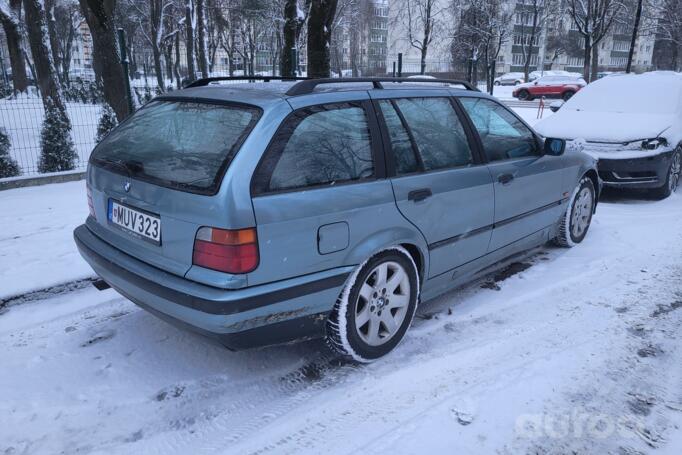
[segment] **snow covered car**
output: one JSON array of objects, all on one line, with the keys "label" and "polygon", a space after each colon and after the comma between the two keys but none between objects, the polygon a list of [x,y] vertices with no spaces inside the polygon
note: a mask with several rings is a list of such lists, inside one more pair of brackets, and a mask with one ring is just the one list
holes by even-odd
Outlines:
[{"label": "snow covered car", "polygon": [[519,85],[513,91],[512,96],[521,100],[525,100],[529,101],[538,97],[569,99],[580,90],[587,85],[584,79],[567,76],[544,76],[534,81]]},{"label": "snow covered car", "polygon": [[220,85],[210,78],[193,82],[189,88],[157,97],[112,131],[92,152],[87,173],[87,189],[90,217],[73,233],[80,253],[105,282],[140,306],[165,319],[213,337],[232,349],[323,337],[342,354],[357,361],[371,361],[388,353],[400,342],[409,327],[418,304],[501,267],[514,256],[551,241],[567,247],[582,242],[588,231],[600,189],[594,159],[581,153],[564,154],[565,140],[539,137],[522,119],[494,98],[461,81],[396,78],[341,78]]},{"label": "snow covered car", "polygon": [[557,113],[539,122],[535,127],[541,134],[571,140],[589,154],[598,159],[599,174],[606,186],[649,190],[656,197],[665,198],[677,189],[680,177],[682,158],[682,73],[662,72],[652,72],[638,75],[614,74],[592,83],[563,105]]},{"label": "snow covered car", "polygon": [[525,82],[525,77],[523,73],[506,73],[494,79],[494,85],[498,86],[503,85],[507,86],[510,85],[519,85]]}]

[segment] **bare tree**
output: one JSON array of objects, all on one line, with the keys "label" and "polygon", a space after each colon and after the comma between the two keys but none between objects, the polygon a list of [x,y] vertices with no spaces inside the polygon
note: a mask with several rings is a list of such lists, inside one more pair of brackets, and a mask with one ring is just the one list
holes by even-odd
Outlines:
[{"label": "bare tree", "polygon": [[208,69],[208,58],[207,54],[206,29],[205,0],[196,0],[196,7],[195,9],[197,29],[197,54],[199,70],[204,78],[208,77],[209,74]]},{"label": "bare tree", "polygon": [[14,90],[18,92],[24,92],[28,86],[28,81],[24,59],[24,50],[22,46],[22,39],[21,8],[22,0],[0,0],[0,20],[5,34],[8,50]]},{"label": "bare tree", "polygon": [[194,27],[193,25],[194,9],[192,0],[185,0],[185,18],[184,22],[186,35],[185,36],[186,60],[187,64],[188,78],[189,82],[195,80],[194,53]]},{"label": "bare tree", "polygon": [[151,46],[154,69],[157,81],[157,86],[161,91],[165,91],[165,81],[162,64],[162,46],[164,37],[165,17],[172,5],[172,0],[147,0],[146,3],[141,3],[134,0],[128,0],[137,12],[138,18],[140,25],[139,29],[146,42]]},{"label": "bare tree", "polygon": [[83,16],[81,15],[77,1],[63,1],[59,2],[55,5],[53,14],[54,18],[54,28],[56,37],[57,51],[61,64],[61,68],[56,69],[61,72],[63,82],[68,80],[68,76],[71,64],[73,43],[78,32],[78,28],[84,20]]},{"label": "bare tree", "polygon": [[[524,68],[524,76],[528,81],[533,55],[538,55],[538,60],[541,60],[539,53],[534,52],[534,48],[539,48],[540,45],[545,43],[540,43],[541,36],[548,23],[559,11],[558,5],[555,0],[527,0],[521,6],[521,11],[517,13],[521,15],[521,30],[518,34],[522,51]],[[538,61],[539,67],[543,68],[544,62]]]},{"label": "bare tree", "polygon": [[128,114],[128,107],[126,97],[126,91],[125,78],[117,49],[115,32],[114,13],[116,5],[116,0],[79,0],[82,13],[88,25],[93,41],[93,67],[98,79],[102,81],[104,98],[114,110],[119,122],[125,119]]},{"label": "bare tree", "polygon": [[297,0],[285,0],[284,5],[283,47],[281,53],[281,73],[285,76],[294,76],[296,64],[292,51],[296,49],[297,40],[300,33],[303,22],[302,14],[299,9]]},{"label": "bare tree", "polygon": [[496,70],[496,62],[503,45],[509,40],[511,12],[500,0],[454,0],[453,5],[454,10],[460,14],[456,23],[452,46],[453,56],[453,61],[464,61],[468,62],[467,77],[470,82],[477,84],[477,64],[482,58],[485,69],[487,89],[491,94]]},{"label": "bare tree", "polygon": [[[597,46],[608,33],[614,23],[619,16],[624,6],[620,0],[567,0],[568,11],[570,16],[578,31],[584,39],[584,66],[583,75],[586,81],[593,80],[596,76],[598,70],[595,60]],[[590,61],[592,61],[592,73],[590,73]]]},{"label": "bare tree", "polygon": [[643,0],[637,0],[637,3],[635,11],[635,16],[633,28],[629,50],[627,63],[626,68],[626,73],[630,73],[632,68],[632,64],[634,53],[639,31],[643,5]]},{"label": "bare tree", "polygon": [[306,0],[306,5],[308,9],[307,44],[307,51],[308,77],[329,77],[331,68],[330,65],[330,54],[332,27],[335,18],[338,0]]},{"label": "bare tree", "polygon": [[54,64],[52,53],[49,43],[49,37],[47,36],[46,13],[41,0],[23,0],[25,16],[26,27],[33,60],[35,66],[38,86],[46,109],[50,103],[67,119],[65,106],[63,102]]},{"label": "bare tree", "polygon": [[418,50],[420,55],[420,74],[424,74],[426,70],[426,61],[429,49],[437,32],[440,27],[440,19],[447,7],[437,0],[401,0],[394,6],[398,9],[397,16],[398,20],[405,28],[410,46]]},{"label": "bare tree", "polygon": [[654,10],[656,17],[657,54],[659,54],[658,59],[663,61],[662,67],[678,71],[682,71],[682,60],[680,57],[682,53],[682,0],[662,0],[655,4]]}]

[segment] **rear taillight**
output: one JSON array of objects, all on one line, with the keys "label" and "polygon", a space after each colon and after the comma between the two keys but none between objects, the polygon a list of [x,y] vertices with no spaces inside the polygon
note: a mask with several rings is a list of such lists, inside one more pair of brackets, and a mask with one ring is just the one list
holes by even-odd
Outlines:
[{"label": "rear taillight", "polygon": [[88,203],[89,213],[94,219],[95,217],[95,213],[91,190],[89,186],[87,185],[86,184],[87,203]]},{"label": "rear taillight", "polygon": [[235,230],[227,230],[203,227],[198,230],[195,240],[193,254],[193,264],[203,267],[228,273],[239,274],[251,272],[258,266],[259,258],[256,229],[254,228]]}]

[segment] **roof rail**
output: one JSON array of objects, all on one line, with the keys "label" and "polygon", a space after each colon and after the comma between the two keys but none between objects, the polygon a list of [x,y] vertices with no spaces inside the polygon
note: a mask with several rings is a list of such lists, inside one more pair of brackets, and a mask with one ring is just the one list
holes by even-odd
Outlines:
[{"label": "roof rail", "polygon": [[345,83],[357,83],[359,82],[372,83],[375,89],[384,89],[382,82],[401,83],[440,83],[462,85],[466,90],[475,91],[479,90],[470,83],[462,80],[447,79],[425,78],[381,77],[360,77],[356,78],[330,78],[306,79],[293,85],[285,94],[289,96],[294,96],[312,93],[317,86],[322,84]]},{"label": "roof rail", "polygon": [[277,80],[278,81],[303,81],[309,79],[305,77],[297,77],[293,76],[289,77],[273,76],[231,76],[227,77],[211,77],[198,79],[184,86],[183,88],[189,88],[205,86],[213,82],[228,81],[259,81],[268,82]]}]

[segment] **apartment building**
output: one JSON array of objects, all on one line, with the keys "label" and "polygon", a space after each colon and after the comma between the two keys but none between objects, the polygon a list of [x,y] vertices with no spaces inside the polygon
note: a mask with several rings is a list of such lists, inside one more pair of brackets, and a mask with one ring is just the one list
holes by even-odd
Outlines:
[{"label": "apartment building", "polygon": [[[533,38],[533,8],[531,0],[504,0],[502,7],[511,13],[510,35],[501,50],[496,67],[498,73],[523,71],[526,58],[530,53],[530,71],[545,69],[563,70],[582,73],[584,60],[583,53],[583,39],[567,11],[566,0],[555,3],[551,19],[545,20]],[[412,23],[406,14],[407,0],[392,0],[389,8],[387,64],[388,69],[398,58],[398,54],[402,52],[404,73],[419,72],[420,51],[410,43],[409,31],[418,39],[423,31],[412,15]],[[456,11],[449,0],[436,0],[432,10],[439,12],[434,16],[434,38],[428,50],[426,62],[426,73],[432,73],[452,71],[458,64],[453,64],[452,50],[457,44],[452,38],[456,21]],[[599,71],[623,71],[626,66],[634,18],[633,14],[627,23],[614,24],[607,36],[597,46]],[[655,37],[650,32],[638,35],[633,61],[633,71],[651,71]],[[412,6],[420,0],[412,0]]]},{"label": "apartment building", "polygon": [[[528,47],[533,20],[532,9],[527,0],[510,0],[514,8],[512,36],[504,47],[498,60],[497,68],[499,72],[522,72],[529,48],[531,57],[531,70],[564,70],[572,72],[582,72],[584,65],[584,40],[568,13],[556,14],[545,23],[533,41],[532,46]],[[628,22],[614,24],[608,34],[597,46],[599,71],[623,71],[626,67],[635,15]],[[633,60],[633,71],[647,71],[653,68],[652,61],[655,38],[650,32],[638,35]],[[566,2],[560,2],[557,8],[561,11],[567,11]],[[557,46],[557,40],[564,40],[561,46]]]}]

